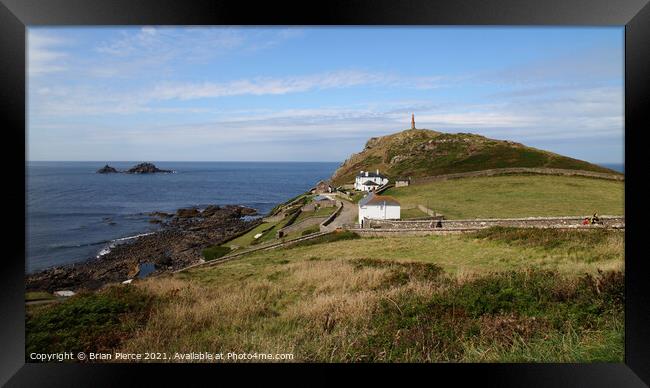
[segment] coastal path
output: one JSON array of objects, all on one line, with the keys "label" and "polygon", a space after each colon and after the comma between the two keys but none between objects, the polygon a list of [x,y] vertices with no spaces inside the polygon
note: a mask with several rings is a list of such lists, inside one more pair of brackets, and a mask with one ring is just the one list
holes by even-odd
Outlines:
[{"label": "coastal path", "polygon": [[285,240],[269,243],[252,248],[232,253],[213,260],[201,262],[176,270],[172,273],[177,273],[185,271],[192,268],[215,265],[258,251],[272,249],[316,238],[331,233],[328,231],[326,232],[319,232],[288,240]]}]

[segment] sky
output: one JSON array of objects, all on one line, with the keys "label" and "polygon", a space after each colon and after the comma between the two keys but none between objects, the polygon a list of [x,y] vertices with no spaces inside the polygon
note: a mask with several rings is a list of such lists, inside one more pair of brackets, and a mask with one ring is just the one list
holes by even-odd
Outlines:
[{"label": "sky", "polygon": [[410,128],[411,113],[415,113],[416,127],[452,133],[469,132],[504,140],[510,140],[596,163],[624,163],[624,27],[571,28],[481,27],[178,27],[29,27],[27,37],[28,110],[27,159],[33,161],[344,161],[352,153],[361,151],[367,139]]}]

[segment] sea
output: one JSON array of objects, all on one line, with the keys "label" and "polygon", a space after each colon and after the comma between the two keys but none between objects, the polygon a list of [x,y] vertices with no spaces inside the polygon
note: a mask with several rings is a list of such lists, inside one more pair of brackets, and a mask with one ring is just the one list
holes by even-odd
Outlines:
[{"label": "sea", "polygon": [[[100,258],[116,245],[157,230],[160,226],[150,223],[148,213],[156,211],[173,212],[180,208],[193,207],[203,208],[210,204],[223,205],[232,204],[253,207],[263,216],[278,204],[311,189],[319,180],[329,178],[341,163],[333,162],[153,162],[158,168],[171,170],[175,173],[137,174],[99,174],[95,172],[107,162],[41,162],[31,161],[26,163],[27,241],[26,273],[30,273],[50,267],[78,262],[91,258]],[[121,170],[129,168],[140,162],[108,162],[109,165]]]},{"label": "sea", "polygon": [[623,173],[625,172],[625,167],[624,163],[602,163],[597,165],[607,168]]}]

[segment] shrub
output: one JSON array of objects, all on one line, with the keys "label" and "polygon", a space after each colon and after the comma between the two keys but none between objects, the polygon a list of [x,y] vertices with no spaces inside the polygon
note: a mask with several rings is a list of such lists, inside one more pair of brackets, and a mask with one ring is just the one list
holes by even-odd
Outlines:
[{"label": "shrub", "polygon": [[317,227],[308,228],[301,232],[301,236],[310,235],[308,234],[316,233],[320,231],[320,228],[316,226]]},{"label": "shrub", "polygon": [[231,251],[230,247],[215,245],[204,249],[202,252],[203,257],[208,261],[216,259],[221,257],[227,254]]}]

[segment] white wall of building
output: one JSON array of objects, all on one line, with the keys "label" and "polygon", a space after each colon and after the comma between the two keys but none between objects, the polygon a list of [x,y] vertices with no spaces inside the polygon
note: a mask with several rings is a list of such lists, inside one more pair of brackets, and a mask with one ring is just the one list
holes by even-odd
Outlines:
[{"label": "white wall of building", "polygon": [[364,218],[371,219],[400,219],[400,206],[396,205],[389,205],[377,204],[375,205],[360,206],[358,220],[359,224],[361,224]]}]

